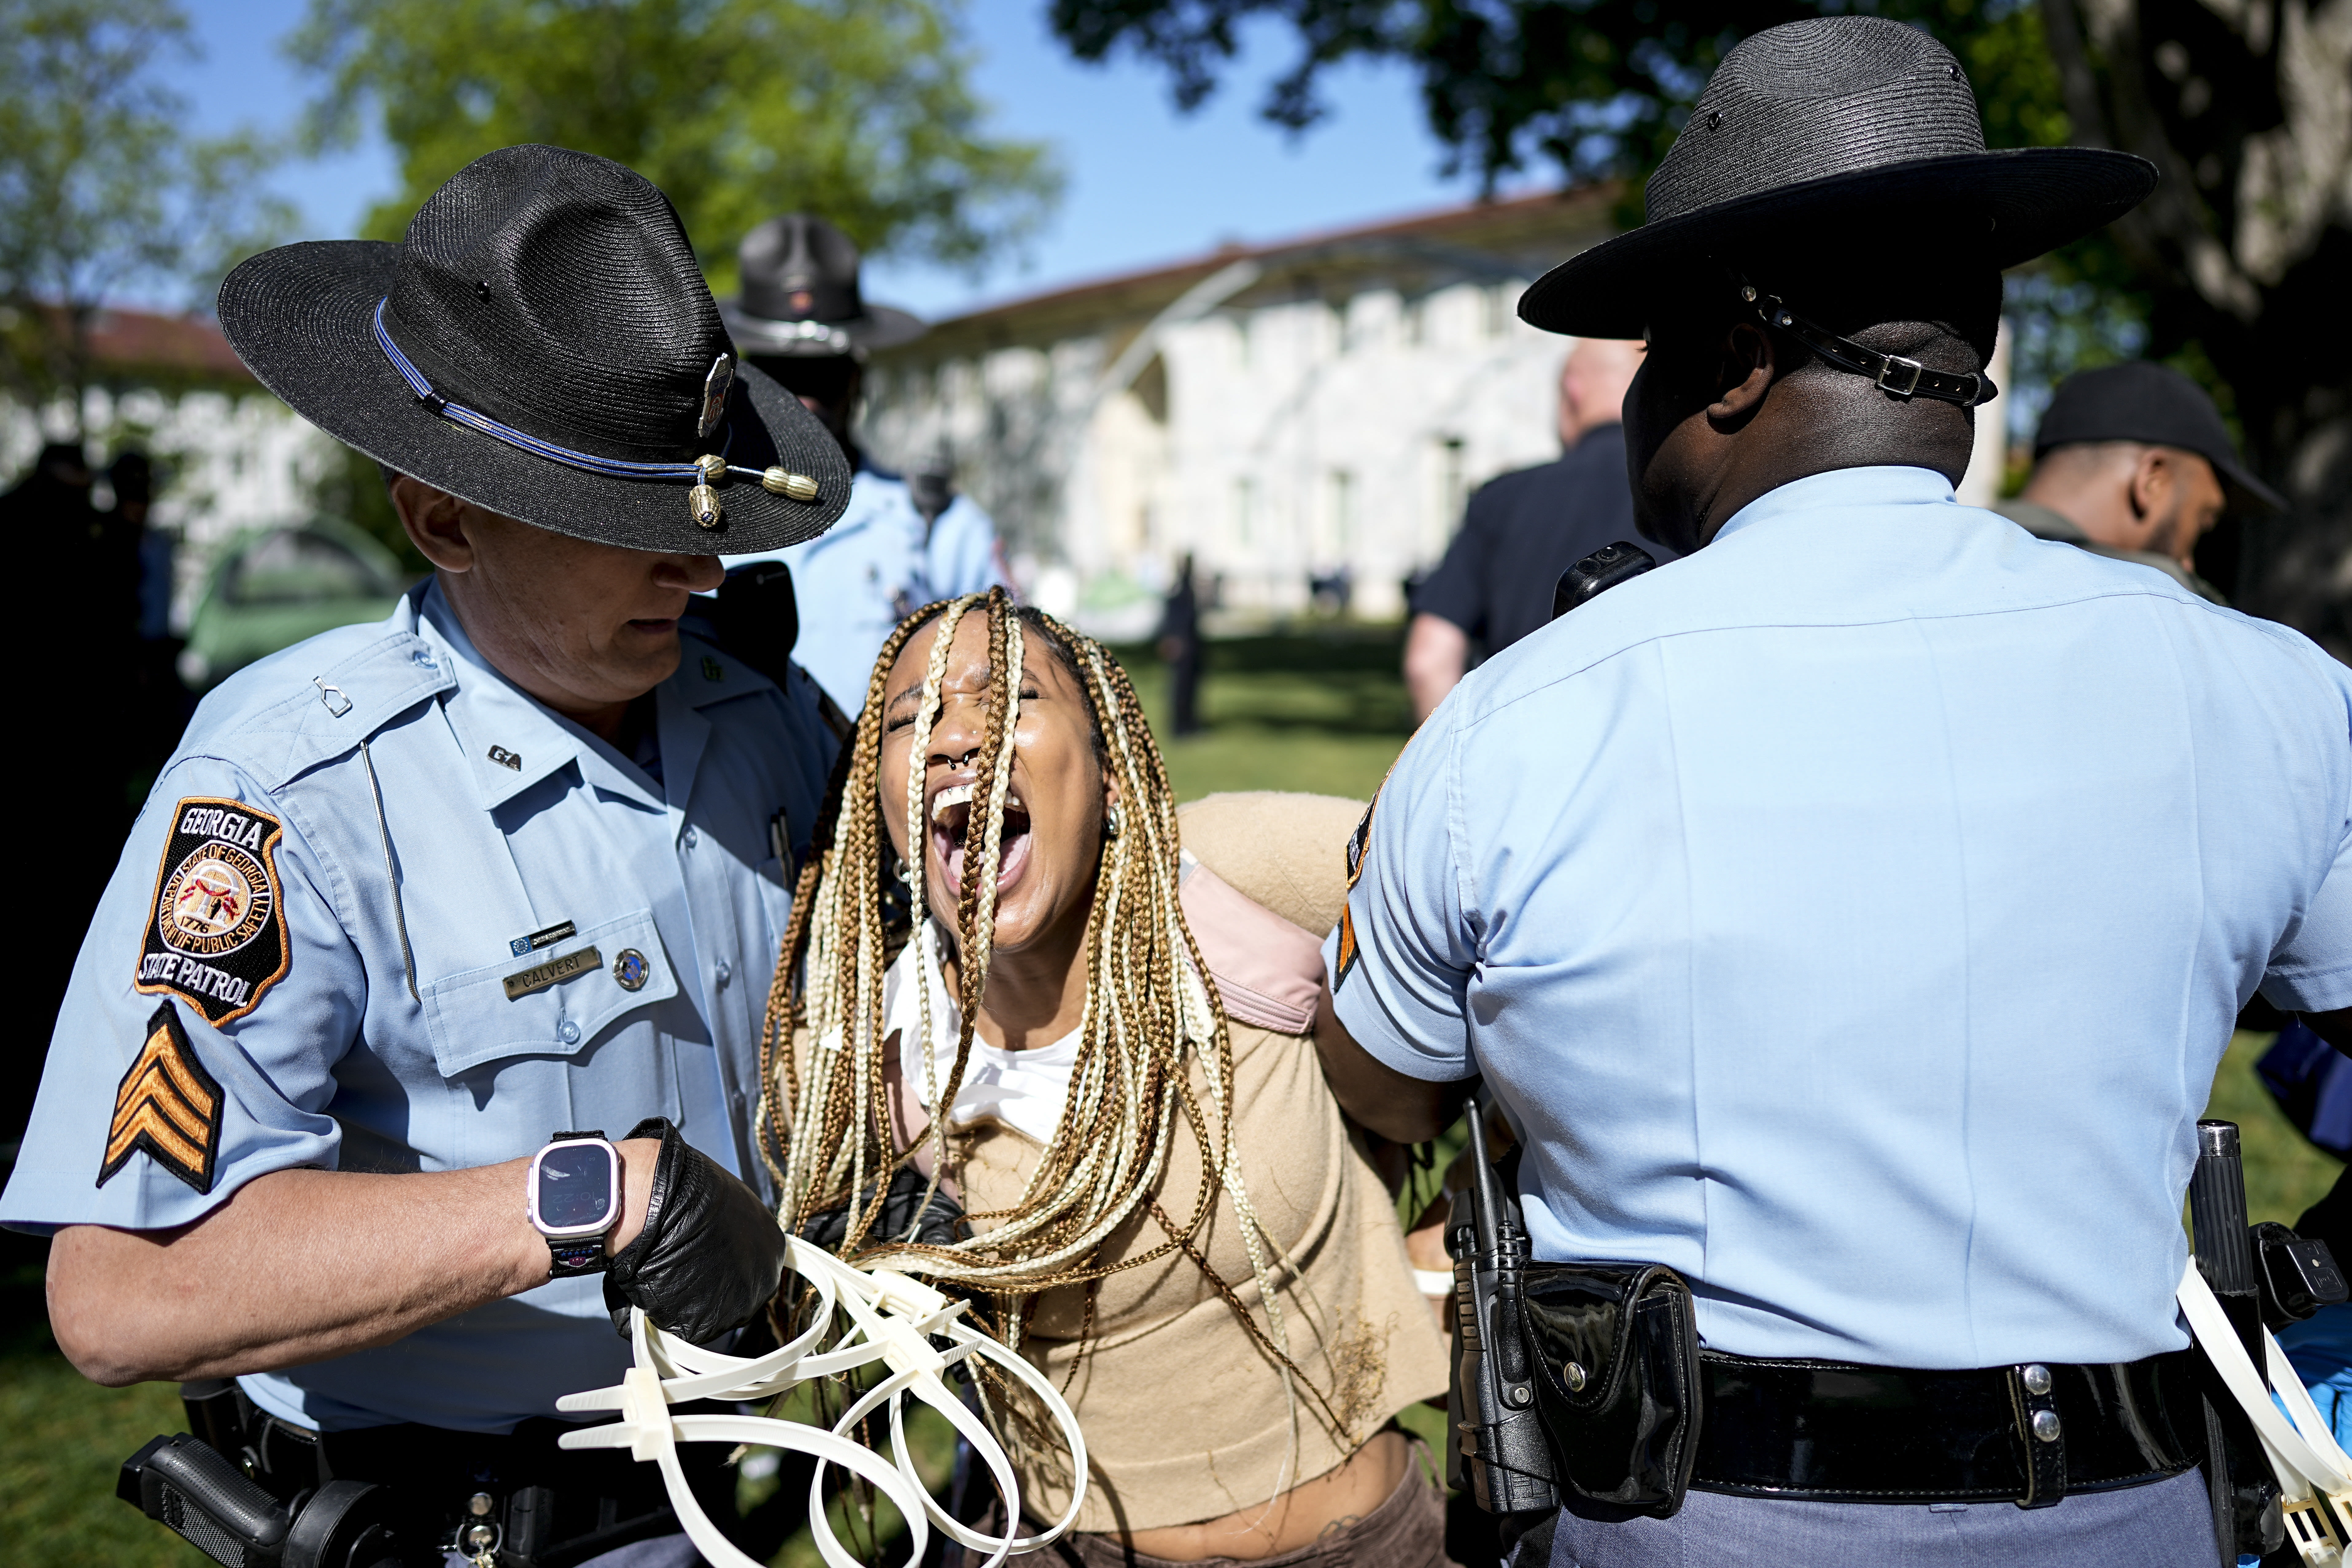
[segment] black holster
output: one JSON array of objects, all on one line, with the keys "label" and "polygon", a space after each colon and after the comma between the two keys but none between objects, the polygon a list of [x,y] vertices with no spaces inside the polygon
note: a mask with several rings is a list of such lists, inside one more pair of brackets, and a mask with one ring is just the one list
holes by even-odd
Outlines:
[{"label": "black holster", "polygon": [[[613,1549],[680,1530],[658,1468],[635,1462],[626,1449],[562,1450],[557,1439],[574,1426],[545,1417],[525,1420],[508,1435],[471,1433],[406,1424],[324,1434],[299,1429],[257,1408],[226,1379],[183,1385],[191,1431],[296,1515],[331,1483],[364,1483],[383,1489],[404,1564],[438,1568],[446,1547],[474,1552],[466,1532],[487,1526],[499,1568],[564,1568]],[[721,1444],[680,1444],[679,1459],[698,1502],[722,1528],[734,1521],[734,1476]]]},{"label": "black holster", "polygon": [[1582,1500],[1666,1518],[1679,1510],[1687,1491],[1697,1451],[1701,1403],[1695,1310],[1689,1287],[1673,1269],[1647,1262],[1585,1261],[1528,1265],[1521,1294],[1521,1322],[1535,1372],[1537,1407],[1554,1452],[1557,1484]]}]

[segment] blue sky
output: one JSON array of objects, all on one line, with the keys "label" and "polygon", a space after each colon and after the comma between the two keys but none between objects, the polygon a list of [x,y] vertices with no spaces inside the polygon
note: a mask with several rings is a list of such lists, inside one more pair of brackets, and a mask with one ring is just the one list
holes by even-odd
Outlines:
[{"label": "blue sky", "polygon": [[[981,57],[974,82],[1002,132],[1050,142],[1068,177],[1064,202],[1024,263],[1009,260],[978,279],[936,268],[879,260],[867,269],[871,295],[936,319],[982,302],[1187,256],[1227,239],[1259,240],[1449,205],[1474,194],[1467,181],[1439,179],[1440,149],[1425,130],[1410,75],[1394,68],[1349,69],[1329,81],[1334,115],[1297,140],[1255,118],[1262,83],[1288,63],[1289,41],[1273,27],[1254,33],[1238,73],[1196,114],[1179,115],[1158,70],[1127,61],[1096,68],[1076,64],[1046,32],[1043,0],[973,0],[966,13],[966,30]],[[303,16],[304,0],[186,0],[206,58],[173,72],[205,132],[243,124],[289,129],[315,89],[279,53],[279,42]],[[350,235],[362,213],[396,184],[390,152],[374,138],[351,153],[288,168],[276,184],[302,211],[304,238]]]}]

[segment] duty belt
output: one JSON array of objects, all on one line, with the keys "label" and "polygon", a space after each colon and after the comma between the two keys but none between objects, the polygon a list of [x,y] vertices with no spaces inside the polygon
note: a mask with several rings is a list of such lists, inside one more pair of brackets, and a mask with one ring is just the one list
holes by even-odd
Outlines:
[{"label": "duty belt", "polygon": [[[355,1480],[384,1487],[394,1496],[406,1562],[438,1566],[444,1549],[503,1568],[561,1568],[679,1528],[659,1472],[635,1463],[625,1450],[561,1451],[556,1438],[572,1426],[544,1417],[523,1421],[509,1435],[469,1433],[407,1424],[322,1434],[300,1428],[253,1406],[232,1381],[207,1380],[182,1385],[192,1431],[283,1503],[296,1502],[332,1479]],[[689,1484],[714,1517],[731,1518],[733,1477],[721,1448],[697,1444],[680,1448]]]},{"label": "duty belt", "polygon": [[2066,1495],[2145,1485],[2186,1471],[2201,1458],[2203,1428],[2197,1371],[2189,1350],[2114,1364],[2025,1363],[1988,1369],[1916,1370],[1808,1360],[1753,1359],[1703,1349],[1699,1360],[1705,1395],[1692,1487],[1714,1492],[1835,1502],[1900,1503],[2009,1501],[2031,1508],[2054,1504]]}]

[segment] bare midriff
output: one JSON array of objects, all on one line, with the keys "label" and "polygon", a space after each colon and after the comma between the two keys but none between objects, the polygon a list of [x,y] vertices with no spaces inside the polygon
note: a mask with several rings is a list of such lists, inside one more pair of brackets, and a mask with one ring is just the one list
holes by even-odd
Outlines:
[{"label": "bare midriff", "polygon": [[1379,1433],[1334,1470],[1277,1496],[1270,1503],[1207,1521],[1133,1531],[1120,1538],[1138,1554],[1182,1563],[1224,1558],[1255,1561],[1296,1551],[1318,1538],[1354,1524],[1385,1502],[1396,1489],[1411,1459],[1412,1449],[1404,1434],[1392,1430]]}]

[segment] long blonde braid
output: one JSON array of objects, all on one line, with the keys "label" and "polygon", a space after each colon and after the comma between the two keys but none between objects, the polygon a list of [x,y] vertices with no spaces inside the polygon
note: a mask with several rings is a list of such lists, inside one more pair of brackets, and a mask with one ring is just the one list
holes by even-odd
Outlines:
[{"label": "long blonde braid", "polygon": [[[1242,1319],[1291,1381],[1293,1365],[1273,1275],[1282,1250],[1258,1222],[1233,1148],[1234,1066],[1226,1017],[1180,909],[1178,827],[1166,771],[1125,669],[1098,643],[996,591],[925,606],[898,626],[882,649],[797,897],[767,1009],[757,1142],[777,1182],[786,1227],[862,1197],[839,1250],[998,1300],[1000,1332],[1017,1345],[1029,1297],[1183,1253],[1208,1268],[1192,1241],[1222,1192],[1235,1210],[1270,1333]],[[948,1247],[873,1235],[890,1173],[929,1147],[935,1184],[950,1162],[945,1125],[964,1076],[984,991],[1024,663],[1035,641],[1028,626],[1066,656],[1093,714],[1108,772],[1120,784],[1124,828],[1103,841],[1085,946],[1087,1004],[1062,1120],[1014,1206],[971,1216],[998,1222],[987,1233]],[[946,1083],[938,1083],[929,1047],[901,1042],[899,1069],[908,1084],[919,1070],[936,1111],[921,1142],[900,1146],[886,1107],[881,975],[891,957],[883,916],[889,876],[907,882],[918,942],[928,943],[924,768],[951,644],[966,615],[986,614],[991,673],[956,920],[960,1030]],[[917,712],[906,797],[877,808],[887,679],[911,637],[937,621]],[[1186,1218],[1169,1219],[1157,1193],[1180,1116],[1198,1144],[1202,1175]],[[1149,1212],[1166,1234],[1159,1244],[1111,1263],[1098,1258],[1103,1243],[1136,1215]],[[880,812],[903,810],[909,854],[893,872]],[[790,1040],[796,1026],[810,1032],[804,1082]],[[917,983],[921,1028],[932,1038],[928,983]]]}]

